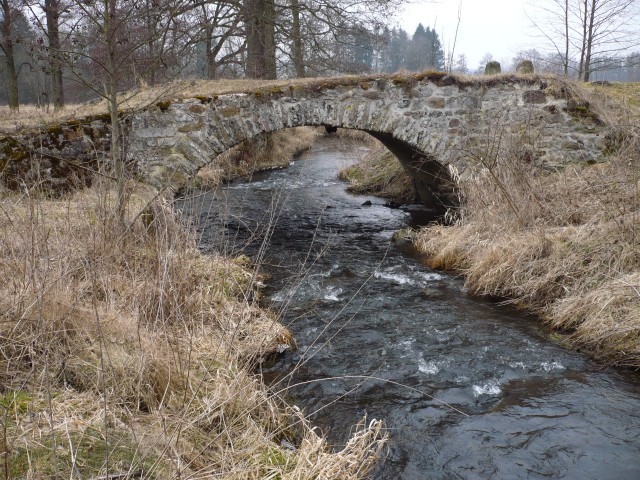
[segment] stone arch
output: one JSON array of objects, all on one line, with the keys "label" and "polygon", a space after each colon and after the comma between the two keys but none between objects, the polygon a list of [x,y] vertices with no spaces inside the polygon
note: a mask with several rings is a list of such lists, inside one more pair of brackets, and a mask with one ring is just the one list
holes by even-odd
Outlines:
[{"label": "stone arch", "polygon": [[164,102],[133,115],[129,130],[129,156],[137,165],[144,179],[155,186],[184,181],[213,158],[236,144],[262,134],[298,126],[324,126],[329,129],[342,128],[365,131],[381,141],[396,156],[415,181],[422,202],[449,205],[455,202],[451,182],[451,171],[461,174],[473,167],[470,156],[464,153],[486,146],[490,131],[498,128],[509,134],[538,132],[535,142],[527,146],[531,151],[527,158],[543,166],[554,166],[554,162],[589,162],[601,158],[603,138],[601,126],[593,115],[585,115],[581,109],[572,109],[571,99],[564,93],[559,95],[540,79],[518,78],[462,83],[450,77],[396,80],[382,77],[368,80],[340,79],[324,85],[282,86],[242,93]]},{"label": "stone arch", "polygon": [[[157,187],[182,183],[218,155],[238,143],[261,134],[296,126],[321,126],[362,130],[381,140],[400,160],[415,182],[423,201],[451,204],[450,171],[464,177],[478,167],[473,160],[495,146],[491,134],[499,131],[500,137],[517,136],[526,151],[522,158],[544,168],[561,168],[570,163],[590,163],[601,161],[606,144],[606,128],[586,102],[573,95],[569,84],[531,76],[496,76],[462,80],[439,72],[393,77],[376,76],[276,82],[253,83],[245,92],[164,100],[128,116],[124,142],[127,158],[143,180]],[[2,178],[6,182],[12,171],[17,176],[32,169],[33,157],[51,159],[52,165],[44,174],[52,178],[67,175],[66,169],[54,168],[58,163],[70,166],[77,162],[85,171],[109,150],[108,119],[99,116],[72,121],[55,128],[29,131],[0,139],[0,165],[5,165]]]}]

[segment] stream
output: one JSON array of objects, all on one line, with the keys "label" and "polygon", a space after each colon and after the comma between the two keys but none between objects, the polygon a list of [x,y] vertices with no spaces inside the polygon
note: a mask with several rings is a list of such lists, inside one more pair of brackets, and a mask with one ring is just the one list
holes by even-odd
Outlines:
[{"label": "stream", "polygon": [[251,181],[237,181],[214,192],[196,192],[180,201],[180,208],[193,219],[201,235],[201,249],[235,255],[243,253],[260,262],[270,275],[262,303],[281,313],[281,320],[294,334],[298,348],[285,354],[262,372],[267,380],[290,385],[289,400],[303,409],[337,449],[346,441],[354,424],[363,417],[383,419],[390,437],[388,453],[371,476],[376,479],[556,479],[640,479],[640,378],[637,373],[609,368],[560,345],[539,320],[507,306],[470,295],[458,277],[429,269],[410,245],[391,241],[394,232],[408,226],[420,226],[434,219],[435,213],[424,206],[389,209],[380,198],[350,195],[336,173],[362,153],[365,148],[324,137],[286,169],[257,174]]}]

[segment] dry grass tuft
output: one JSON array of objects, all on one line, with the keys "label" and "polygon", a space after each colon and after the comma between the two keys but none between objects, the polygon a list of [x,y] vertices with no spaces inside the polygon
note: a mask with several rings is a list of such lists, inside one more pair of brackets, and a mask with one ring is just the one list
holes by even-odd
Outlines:
[{"label": "dry grass tuft", "polygon": [[[50,201],[33,194],[2,193],[0,200],[0,314],[0,469],[6,478],[93,478],[116,474],[126,478],[365,478],[386,440],[377,422],[361,428],[342,451],[331,454],[324,440],[316,435],[299,412],[286,406],[251,371],[261,358],[291,343],[290,335],[272,314],[256,307],[250,300],[256,276],[247,269],[246,259],[231,260],[216,256],[204,256],[197,250],[194,234],[181,223],[170,206],[142,187],[134,188],[125,224],[114,218],[114,194],[111,186],[97,181],[93,188]],[[294,450],[283,447],[282,439],[295,446]]]},{"label": "dry grass tuft", "polygon": [[623,125],[619,127],[621,143],[606,163],[587,167],[568,166],[563,172],[549,173],[518,159],[519,138],[510,138],[487,155],[474,176],[460,182],[463,205],[453,226],[433,226],[423,230],[417,241],[418,247],[427,254],[432,267],[460,271],[466,275],[466,286],[475,294],[512,298],[515,303],[539,313],[555,328],[571,332],[570,339],[577,345],[603,360],[621,365],[640,367],[640,276],[640,150],[637,127]]},{"label": "dry grass tuft", "polygon": [[349,182],[348,191],[357,194],[366,194],[379,196],[390,200],[398,204],[415,202],[416,194],[412,179],[406,172],[397,158],[378,141],[367,135],[371,139],[366,142],[371,144],[371,149],[363,153],[354,165],[348,166],[340,171],[338,177]]},{"label": "dry grass tuft", "polygon": [[615,117],[616,123],[630,125],[637,121],[640,116],[640,83],[611,83],[609,84],[581,84],[582,91],[582,95],[590,99],[593,104],[610,119]]}]

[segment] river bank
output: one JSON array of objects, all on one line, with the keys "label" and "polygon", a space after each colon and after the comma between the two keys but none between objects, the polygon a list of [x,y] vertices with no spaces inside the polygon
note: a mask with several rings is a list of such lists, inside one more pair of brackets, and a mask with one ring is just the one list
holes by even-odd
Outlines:
[{"label": "river bank", "polygon": [[[415,238],[415,245],[426,256],[431,267],[464,274],[466,287],[474,294],[503,299],[542,317],[549,326],[562,334],[557,338],[571,348],[581,349],[603,362],[635,368],[640,368],[640,223],[640,199],[638,183],[640,176],[640,148],[637,129],[637,112],[630,100],[628,109],[623,99],[612,97],[609,90],[595,87],[584,88],[591,105],[612,127],[613,144],[604,163],[580,168],[572,166],[560,171],[550,172],[523,160],[521,144],[517,135],[505,136],[483,158],[474,175],[457,180],[461,209],[449,212],[449,225],[433,225],[421,230]],[[356,183],[369,185],[366,191],[374,194],[390,180],[379,176],[380,169],[372,169],[362,164],[356,176]],[[347,170],[344,177],[354,179]]]},{"label": "river bank", "polygon": [[202,251],[229,251],[259,259],[270,278],[262,292],[261,303],[272,309],[295,337],[298,349],[284,352],[273,365],[262,365],[264,376],[275,390],[286,388],[292,403],[300,407],[335,446],[345,444],[351,433],[351,425],[363,416],[384,420],[389,439],[387,453],[368,477],[374,480],[473,479],[484,478],[631,478],[638,468],[640,385],[634,373],[609,368],[559,344],[536,317],[469,293],[459,276],[431,270],[410,243],[393,241],[394,232],[424,224],[438,216],[436,211],[416,205],[389,209],[383,199],[346,193],[346,184],[336,178],[338,170],[354,161],[368,146],[344,143],[339,137],[322,138],[287,168],[257,174],[249,181],[235,181],[212,193],[196,191],[182,198],[177,207],[195,222]]},{"label": "river bank", "polygon": [[114,217],[115,195],[112,184],[98,179],[90,189],[73,192],[54,200],[33,193],[0,192],[0,275],[5,281],[0,287],[0,352],[0,469],[6,478],[82,477],[87,478],[200,478],[214,475],[226,478],[364,478],[375,463],[386,440],[379,421],[359,425],[343,449],[334,452],[297,409],[287,406],[280,395],[269,390],[253,372],[263,358],[291,347],[291,335],[272,312],[259,308],[251,299],[261,279],[246,256],[203,255],[198,249],[196,235],[174,212],[170,202],[157,197],[153,190],[131,183],[125,224]]},{"label": "river bank", "polygon": [[[374,195],[389,200],[391,204],[398,205],[414,203],[416,199],[416,192],[411,178],[406,172],[395,156],[384,147],[381,142],[365,134],[365,138],[356,134],[356,140],[366,143],[369,149],[362,152],[357,162],[340,170],[338,178],[348,182],[347,191],[355,194],[366,195]],[[341,130],[337,133],[347,139],[353,138],[354,134]]]},{"label": "river bank", "polygon": [[248,178],[256,172],[288,166],[292,159],[303,152],[309,149],[320,135],[320,131],[316,128],[310,127],[299,127],[275,132],[242,143],[215,158],[211,163],[200,170],[190,186],[197,188],[214,188],[226,182],[239,178]]}]

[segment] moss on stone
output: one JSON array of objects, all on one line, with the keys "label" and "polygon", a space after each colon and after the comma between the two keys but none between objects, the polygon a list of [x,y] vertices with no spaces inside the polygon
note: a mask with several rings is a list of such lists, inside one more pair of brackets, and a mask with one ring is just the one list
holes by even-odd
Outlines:
[{"label": "moss on stone", "polygon": [[1,166],[4,168],[8,162],[20,161],[24,159],[29,157],[29,153],[27,149],[15,139],[11,137],[7,136],[0,140],[0,150],[5,160],[5,164]]},{"label": "moss on stone", "polygon": [[220,112],[223,116],[227,118],[238,115],[240,112],[240,108],[236,107],[225,107],[220,110]]},{"label": "moss on stone", "polygon": [[491,61],[486,64],[484,72],[485,75],[496,75],[501,73],[501,66],[499,62],[495,61]]},{"label": "moss on stone", "polygon": [[168,100],[163,100],[155,103],[155,104],[163,113],[167,111],[173,102],[171,100],[167,99]]},{"label": "moss on stone", "polygon": [[286,92],[282,86],[277,85],[275,86],[270,86],[256,89],[253,93],[256,98],[269,97],[276,95],[282,95]]},{"label": "moss on stone", "polygon": [[567,106],[566,110],[569,115],[576,119],[584,120],[588,120],[592,121],[595,125],[600,125],[603,123],[598,116],[592,109],[590,104],[588,101],[575,98],[569,98],[567,101]]},{"label": "moss on stone", "polygon": [[534,69],[533,62],[530,60],[523,60],[518,63],[518,64],[516,68],[516,72],[518,73],[525,74],[532,74],[534,73]]},{"label": "moss on stone", "polygon": [[47,133],[53,135],[58,135],[63,134],[63,129],[61,125],[57,124],[54,124],[47,127],[46,130]]},{"label": "moss on stone", "polygon": [[[103,114],[99,114],[86,117],[85,120],[86,123],[90,123],[96,121],[109,122],[111,121],[111,117],[110,113],[105,113]],[[117,113],[121,114],[124,112],[120,111]]]}]

